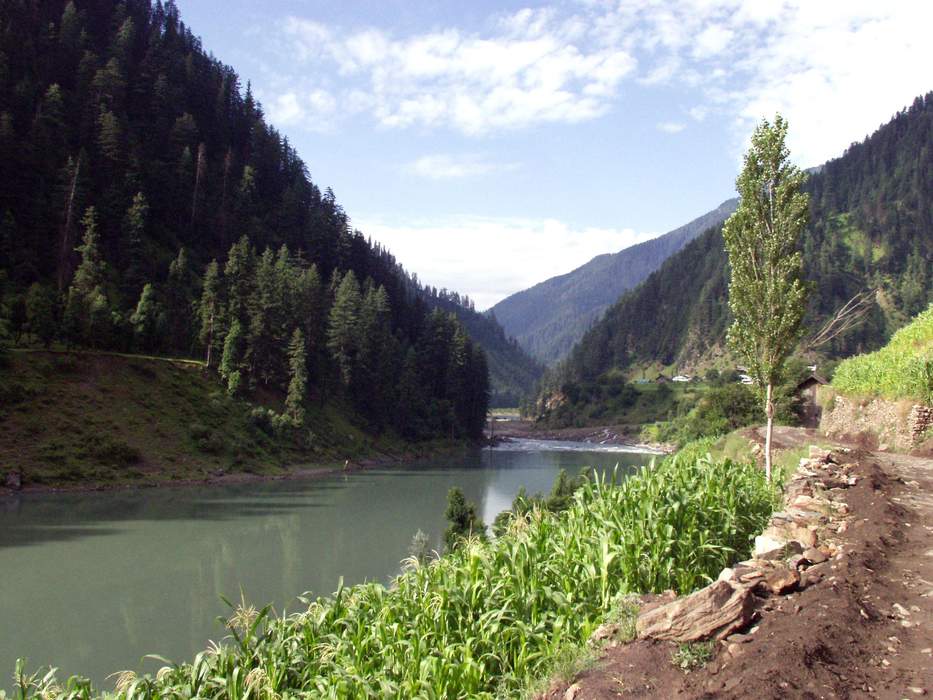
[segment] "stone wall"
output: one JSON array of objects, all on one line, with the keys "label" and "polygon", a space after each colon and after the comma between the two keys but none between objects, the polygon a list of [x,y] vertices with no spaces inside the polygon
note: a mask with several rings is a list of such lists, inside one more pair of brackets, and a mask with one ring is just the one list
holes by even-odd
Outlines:
[{"label": "stone wall", "polygon": [[894,402],[879,398],[859,399],[830,393],[822,396],[824,407],[819,428],[830,438],[844,438],[861,441],[868,447],[876,449],[908,452],[919,443],[924,435],[933,425],[933,408],[906,401]]}]

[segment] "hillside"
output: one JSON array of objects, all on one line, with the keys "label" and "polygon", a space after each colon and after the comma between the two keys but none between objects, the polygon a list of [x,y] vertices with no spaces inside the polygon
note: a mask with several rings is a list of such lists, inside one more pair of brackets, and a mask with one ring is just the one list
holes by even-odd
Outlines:
[{"label": "hillside", "polygon": [[[880,347],[895,330],[928,305],[933,287],[933,93],[921,97],[863,142],[852,145],[842,157],[831,161],[810,177],[806,187],[811,196],[811,223],[802,240],[805,274],[813,287],[805,325],[814,330],[860,290],[875,290],[871,307],[864,323],[819,349],[823,356],[838,358]],[[567,381],[593,381],[611,369],[629,370],[638,366],[666,366],[691,371],[710,365],[730,365],[723,351],[725,331],[729,322],[727,302],[728,272],[720,226],[709,229],[664,263],[639,286],[622,297],[583,338],[559,372],[549,378],[551,388]]]},{"label": "hillside", "polygon": [[509,335],[514,336],[520,345],[541,362],[552,364],[564,358],[578,340],[623,293],[636,286],[673,254],[710,227],[722,223],[735,209],[738,200],[730,199],[715,209],[678,228],[652,240],[629,247],[617,253],[597,256],[584,265],[566,274],[546,280],[528,289],[512,295],[492,307],[491,313]]},{"label": "hillside", "polygon": [[[475,315],[438,313],[422,301],[423,289],[388,252],[356,231],[332,192],[311,182],[307,167],[283,135],[266,123],[261,106],[233,69],[214,58],[182,20],[174,2],[56,0],[40,3],[7,3],[0,17],[0,318],[17,346],[82,348],[206,359],[220,374],[230,395],[258,398],[264,391],[291,396],[280,418],[299,428],[312,402],[342,402],[369,432],[393,431],[415,441],[439,435],[476,436],[481,432],[489,392],[487,357],[455,318]],[[506,367],[512,358],[497,350],[497,363]]]},{"label": "hillside", "polygon": [[349,420],[353,413],[338,404],[309,407],[303,431],[279,431],[269,418],[282,409],[280,397],[264,396],[261,405],[230,397],[215,375],[205,372],[202,363],[94,353],[54,353],[38,351],[11,353],[8,366],[0,368],[0,456],[5,474],[18,473],[25,488],[87,486],[97,484],[146,484],[247,474],[276,475],[299,463],[305,466],[342,465],[347,458],[370,457],[386,452],[402,453],[405,444],[387,437],[373,441]]},{"label": "hillside", "polygon": [[514,407],[533,394],[537,382],[545,368],[519,345],[514,338],[508,337],[500,324],[490,315],[476,312],[469,300],[465,304],[457,294],[425,288],[423,297],[429,306],[455,315],[470,337],[482,347],[488,360],[490,380],[490,407]]}]

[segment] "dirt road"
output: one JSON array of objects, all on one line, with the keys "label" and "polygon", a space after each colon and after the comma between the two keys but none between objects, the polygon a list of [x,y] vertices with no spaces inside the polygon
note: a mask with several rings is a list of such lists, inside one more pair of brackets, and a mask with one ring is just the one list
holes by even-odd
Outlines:
[{"label": "dirt road", "polygon": [[[757,619],[748,630],[726,643],[716,642],[711,661],[686,675],[670,662],[675,644],[641,640],[609,650],[597,666],[577,677],[575,690],[564,689],[549,697],[582,700],[593,698],[864,698],[900,699],[933,696],[933,460],[894,454],[856,452],[858,483],[843,492],[849,511],[846,529],[839,537],[842,553],[821,566],[819,575],[808,576],[800,589],[788,595],[758,600]],[[825,441],[811,431],[781,428],[775,438],[780,445],[787,447]]]}]

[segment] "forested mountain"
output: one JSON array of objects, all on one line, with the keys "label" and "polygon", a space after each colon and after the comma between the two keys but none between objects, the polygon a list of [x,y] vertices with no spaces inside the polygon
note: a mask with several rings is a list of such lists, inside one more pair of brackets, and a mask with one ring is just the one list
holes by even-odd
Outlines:
[{"label": "forested mountain", "polygon": [[542,362],[552,364],[562,359],[589,328],[622,294],[640,283],[664,261],[710,227],[722,223],[735,209],[738,199],[730,199],[715,209],[682,226],[659,237],[627,248],[617,253],[597,256],[584,265],[566,274],[549,279],[530,288],[512,295],[492,307],[491,312],[509,335],[514,336],[520,345]]},{"label": "forested mountain", "polygon": [[353,229],[330,189],[321,192],[287,139],[264,121],[262,109],[232,69],[211,56],[181,20],[174,1],[7,0],[0,4],[0,294],[9,334],[18,342],[198,357],[217,367],[230,393],[270,392],[287,397],[281,420],[300,424],[303,406],[310,400],[337,400],[348,405],[373,429],[393,428],[408,437],[480,434],[489,394],[486,356],[452,314],[430,308],[423,290],[386,251]]},{"label": "forested mountain", "polygon": [[533,395],[536,383],[543,374],[544,367],[530,356],[513,338],[507,336],[501,325],[490,315],[477,312],[471,300],[463,298],[455,292],[424,287],[423,297],[431,308],[436,308],[455,315],[470,337],[483,348],[489,364],[491,394],[490,405],[496,407],[514,407]]},{"label": "forested mountain", "polygon": [[[853,144],[842,157],[831,161],[810,177],[806,187],[811,197],[811,222],[801,241],[806,276],[812,289],[805,325],[814,331],[859,291],[872,289],[871,308],[863,323],[819,349],[828,357],[842,357],[880,347],[894,331],[927,306],[933,296],[933,93],[927,93],[862,142]],[[595,380],[610,370],[642,364],[674,365],[685,370],[715,361],[723,352],[725,331],[730,321],[727,304],[728,272],[720,225],[707,231],[669,259],[641,285],[623,296],[583,338],[561,369],[548,381],[552,387],[562,382]]]}]

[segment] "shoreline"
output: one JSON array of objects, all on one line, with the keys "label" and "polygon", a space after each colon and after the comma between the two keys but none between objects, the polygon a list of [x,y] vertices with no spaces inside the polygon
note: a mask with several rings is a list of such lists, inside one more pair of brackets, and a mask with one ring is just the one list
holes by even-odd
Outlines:
[{"label": "shoreline", "polygon": [[575,428],[538,428],[532,421],[524,420],[493,422],[493,432],[491,436],[487,428],[486,437],[495,445],[503,441],[517,439],[533,439],[551,441],[568,441],[586,443],[597,445],[616,445],[668,454],[675,452],[677,448],[674,444],[642,442],[632,438],[629,433],[632,426],[622,424]]},{"label": "shoreline", "polygon": [[303,480],[317,480],[345,474],[352,474],[394,464],[402,465],[411,464],[421,460],[464,452],[474,446],[485,446],[486,442],[475,445],[456,444],[420,452],[410,450],[397,455],[386,453],[376,456],[349,460],[349,467],[332,462],[321,462],[318,467],[309,462],[293,468],[286,468],[280,473],[267,474],[247,472],[231,472],[215,473],[200,477],[190,477],[175,479],[157,479],[141,482],[97,482],[66,484],[28,484],[17,490],[0,484],[0,502],[22,496],[38,496],[74,493],[108,492],[190,487],[197,486],[220,486],[259,482]]}]

